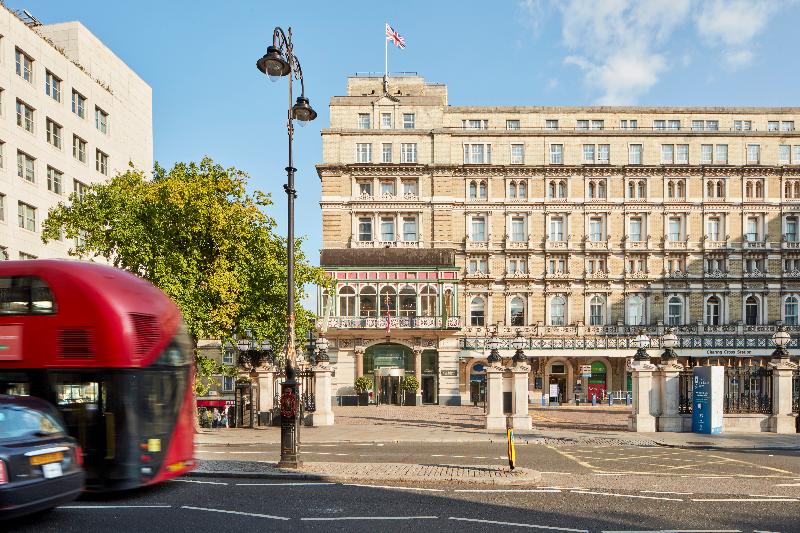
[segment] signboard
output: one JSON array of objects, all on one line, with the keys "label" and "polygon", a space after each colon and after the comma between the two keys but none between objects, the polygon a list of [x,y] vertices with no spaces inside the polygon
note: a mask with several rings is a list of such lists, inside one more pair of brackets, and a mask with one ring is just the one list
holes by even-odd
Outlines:
[{"label": "signboard", "polygon": [[537,390],[541,390],[542,388],[542,377],[540,376],[535,376],[534,381],[534,389]]},{"label": "signboard", "polygon": [[590,365],[580,365],[579,368],[579,373],[584,376],[586,377],[590,377],[592,372],[592,366]]},{"label": "signboard", "polygon": [[692,414],[692,432],[708,434],[722,434],[723,422],[723,411],[724,367],[718,366],[698,366],[693,369]]},{"label": "signboard", "polygon": [[443,376],[449,376],[454,377],[458,375],[457,370],[453,369],[443,369],[441,370],[440,371],[440,375]]},{"label": "signboard", "polygon": [[0,325],[0,360],[22,360],[22,325],[18,324]]},{"label": "signboard", "polygon": [[549,389],[549,396],[551,397],[558,398],[559,392],[559,388],[557,383],[551,383]]},{"label": "signboard", "polygon": [[376,368],[385,367],[404,367],[404,359],[402,353],[391,353],[387,354],[385,353],[378,355],[376,354],[374,358],[374,365]]}]

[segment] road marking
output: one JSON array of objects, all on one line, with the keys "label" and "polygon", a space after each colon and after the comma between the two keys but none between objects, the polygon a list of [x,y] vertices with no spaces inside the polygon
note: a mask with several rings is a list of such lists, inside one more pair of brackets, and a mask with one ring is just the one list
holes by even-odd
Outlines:
[{"label": "road marking", "polygon": [[662,491],[644,490],[639,491],[643,493],[662,494],[683,495],[691,495],[694,493],[690,492],[680,492]]},{"label": "road marking", "polygon": [[464,458],[467,456],[459,455],[452,455],[449,457],[454,458]]},{"label": "road marking", "polygon": [[[271,452],[263,451],[231,451],[230,454],[262,454],[269,453]],[[226,452],[221,452],[224,453]]]},{"label": "road marking", "polygon": [[483,456],[474,456],[471,458],[476,459],[486,459],[489,457]]},{"label": "road marking", "polygon": [[431,457],[445,457],[445,455],[443,454],[432,454]]},{"label": "road marking", "polygon": [[789,471],[776,468],[772,467],[764,466],[749,462],[741,460],[729,458],[723,456],[719,456],[711,454],[708,456],[720,459],[725,460],[729,462],[734,462],[744,464],[755,468],[759,468],[781,473],[784,474],[794,475],[794,472]]},{"label": "road marking", "polygon": [[184,509],[204,511],[238,515],[272,519],[288,521],[291,518],[285,517],[256,513],[252,513],[237,511],[226,510],[220,509],[206,508],[191,506],[187,506],[185,505],[180,508]]},{"label": "road marking", "polygon": [[181,479],[171,479],[170,482],[180,482],[200,484],[221,485],[227,485],[229,484],[224,482],[204,481],[197,480]]},{"label": "road marking", "polygon": [[562,491],[559,489],[546,489],[541,489],[455,489],[454,492],[471,493],[475,492],[484,493],[559,493]]},{"label": "road marking", "polygon": [[777,484],[773,486],[777,487],[800,487],[800,483],[788,483],[784,484]]},{"label": "road marking", "polygon": [[346,453],[337,453],[334,455],[339,456],[347,456],[350,454]]},{"label": "road marking", "polygon": [[150,508],[171,508],[171,505],[72,505],[68,506],[60,506],[57,508],[64,509],[127,509]]},{"label": "road marking", "polygon": [[589,530],[566,528],[535,524],[519,523],[491,520],[456,517],[449,517],[449,520],[499,525],[537,529],[574,532],[579,533],[589,533]]},{"label": "road marking", "polygon": [[302,521],[335,521],[358,520],[434,520],[439,518],[436,516],[394,516],[386,517],[364,516],[355,516],[351,517],[303,517],[299,519]]},{"label": "road marking", "polygon": [[311,453],[319,455],[332,455],[332,452],[309,452],[307,453]]},{"label": "road marking", "polygon": [[411,490],[415,491],[438,492],[445,492],[445,489],[426,488],[416,487],[390,486],[379,485],[361,484],[352,484],[342,483],[341,486],[354,486],[358,487],[379,488],[397,490]]},{"label": "road marking", "polygon": [[539,473],[543,474],[558,475],[573,475],[573,473],[569,472],[562,472],[546,471],[542,471]]},{"label": "road marking", "polygon": [[326,485],[334,485],[337,483],[331,482],[298,482],[294,483],[236,483],[236,486],[303,486]]},{"label": "road marking", "polygon": [[636,531],[628,530],[605,530],[601,533],[741,533],[741,530],[640,530]]},{"label": "road marking", "polygon": [[547,447],[568,458],[576,462],[580,465],[590,469],[596,469],[593,466],[567,453],[560,450],[554,446],[548,445]]},{"label": "road marking", "polygon": [[606,496],[621,497],[641,499],[648,499],[668,501],[684,501],[683,499],[677,498],[651,496],[635,495],[621,494],[602,492],[581,490],[581,491],[576,490],[572,490],[571,493],[584,494],[601,495]]},{"label": "road marking", "polygon": [[779,502],[795,502],[800,501],[798,498],[783,498],[775,497],[773,498],[730,498],[710,499],[691,499],[691,501],[700,502],[772,502],[770,501]]}]

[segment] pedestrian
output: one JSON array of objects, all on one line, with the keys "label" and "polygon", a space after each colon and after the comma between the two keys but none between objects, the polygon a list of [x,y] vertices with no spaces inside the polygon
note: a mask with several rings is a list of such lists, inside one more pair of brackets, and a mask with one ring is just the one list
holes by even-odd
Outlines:
[{"label": "pedestrian", "polygon": [[227,416],[223,410],[221,417],[221,426],[224,428],[228,428],[228,420]]},{"label": "pedestrian", "polygon": [[215,429],[219,427],[220,419],[221,419],[220,414],[216,406],[213,410],[212,427],[213,428]]}]

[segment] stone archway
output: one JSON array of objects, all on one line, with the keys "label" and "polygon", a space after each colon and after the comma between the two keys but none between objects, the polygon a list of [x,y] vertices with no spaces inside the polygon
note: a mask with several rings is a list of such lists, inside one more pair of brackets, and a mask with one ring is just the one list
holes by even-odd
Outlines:
[{"label": "stone archway", "polygon": [[[609,359],[605,357],[594,356],[589,358],[587,364],[594,366],[598,363],[604,366],[605,372],[605,393],[610,395],[613,391],[612,387],[613,379],[613,368]],[[589,384],[589,390],[587,390],[587,398],[590,398],[591,391],[596,388],[592,388],[591,378]],[[598,396],[598,401],[600,400],[600,396]]]},{"label": "stone archway", "polygon": [[[551,377],[561,376],[565,376],[565,393],[559,391],[564,403],[569,403],[573,401],[574,395],[574,368],[571,360],[565,357],[552,357],[547,360],[545,364],[544,377],[544,393],[549,396]],[[552,375],[552,368],[554,364],[564,364],[565,374]]]}]

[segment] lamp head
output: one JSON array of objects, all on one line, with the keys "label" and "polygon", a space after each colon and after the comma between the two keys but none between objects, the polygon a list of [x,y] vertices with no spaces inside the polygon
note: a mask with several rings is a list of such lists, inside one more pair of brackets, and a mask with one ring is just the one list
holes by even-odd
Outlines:
[{"label": "lamp head", "polygon": [[644,330],[640,330],[638,335],[635,337],[634,342],[637,347],[643,349],[648,347],[650,343],[650,338],[646,334]]},{"label": "lamp head", "polygon": [[269,340],[265,339],[260,343],[259,347],[261,351],[270,351],[271,349],[271,343]]},{"label": "lamp head", "polygon": [[497,335],[496,331],[494,332],[493,332],[487,344],[489,349],[493,351],[497,350],[500,346],[500,341]]},{"label": "lamp head", "polygon": [[277,47],[273,46],[269,46],[266,54],[257,61],[257,68],[269,77],[271,81],[276,81],[281,77],[288,75],[291,70],[289,63],[283,58],[283,55]]},{"label": "lamp head", "polygon": [[316,342],[316,344],[317,348],[321,351],[326,351],[328,347],[329,342],[328,341],[325,337],[319,337]]},{"label": "lamp head", "polygon": [[303,126],[317,117],[317,113],[310,106],[308,98],[304,96],[299,96],[297,99],[295,104],[292,108],[293,117],[298,120],[301,126]]},{"label": "lamp head", "polygon": [[517,350],[523,350],[525,346],[526,341],[522,334],[520,330],[517,330],[517,333],[515,337],[512,342],[512,346]]},{"label": "lamp head", "polygon": [[667,349],[671,349],[675,347],[678,342],[678,338],[671,327],[662,337],[662,343],[663,347]]},{"label": "lamp head", "polygon": [[239,339],[237,342],[237,346],[240,351],[247,351],[250,347],[250,340],[248,339]]},{"label": "lamp head", "polygon": [[772,336],[772,340],[775,345],[780,348],[783,348],[787,346],[791,340],[791,336],[786,330],[784,326],[780,326]]}]

